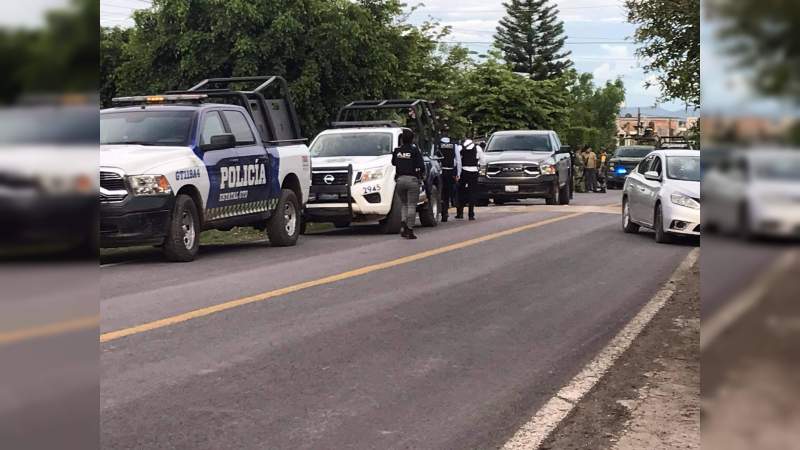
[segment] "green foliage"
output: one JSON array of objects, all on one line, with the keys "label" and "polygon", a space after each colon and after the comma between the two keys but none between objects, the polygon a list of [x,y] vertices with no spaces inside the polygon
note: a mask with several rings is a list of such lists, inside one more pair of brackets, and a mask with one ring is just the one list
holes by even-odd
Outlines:
[{"label": "green foliage", "polygon": [[724,24],[720,33],[726,44],[727,51],[737,59],[741,68],[746,70],[755,89],[764,95],[780,97],[787,96],[800,101],[800,42],[797,31],[800,27],[800,5],[796,2],[777,0],[736,0],[709,2],[711,13],[723,20]]},{"label": "green foliage", "polygon": [[117,69],[121,64],[125,60],[123,56],[123,49],[129,40],[132,29],[110,28],[105,28],[101,30],[99,74],[101,82],[99,91],[101,104],[110,105],[112,98],[116,95],[118,90],[117,83],[118,74]]},{"label": "green foliage", "polygon": [[506,60],[511,64],[514,71],[528,74],[536,80],[545,80],[557,78],[574,65],[568,58],[570,51],[564,51],[565,36],[563,21],[559,21],[557,7],[548,0],[511,0],[503,4],[507,12],[505,17],[500,21],[495,38],[495,46],[502,51]]},{"label": "green foliage", "polygon": [[0,70],[4,74],[0,81],[0,102],[13,102],[20,94],[36,93],[95,92],[98,85],[97,60],[97,44],[99,28],[99,11],[96,0],[73,0],[70,7],[47,12],[45,25],[42,29],[24,30],[0,30]]},{"label": "green foliage", "polygon": [[626,0],[629,22],[636,25],[635,41],[642,46],[637,50],[638,56],[650,62],[645,66],[645,71],[656,75],[657,83],[662,93],[662,101],[681,100],[692,106],[700,106],[700,0]]},{"label": "green foliage", "polygon": [[569,117],[565,124],[565,129],[561,130],[562,139],[574,148],[578,146],[587,144],[596,149],[603,147],[614,148],[616,144],[616,137],[617,129],[616,120],[625,97],[625,90],[623,82],[619,79],[613,82],[607,82],[603,87],[595,87],[592,74],[583,74],[579,75],[572,71],[569,75]]}]

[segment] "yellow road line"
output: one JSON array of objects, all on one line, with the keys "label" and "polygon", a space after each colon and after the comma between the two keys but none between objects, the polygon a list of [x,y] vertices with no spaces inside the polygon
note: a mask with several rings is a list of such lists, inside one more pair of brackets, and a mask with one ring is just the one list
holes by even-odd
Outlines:
[{"label": "yellow road line", "polygon": [[78,331],[84,331],[98,328],[100,321],[99,316],[89,316],[65,321],[6,332],[0,332],[0,346],[7,345],[38,338],[55,336]]},{"label": "yellow road line", "polygon": [[195,310],[158,320],[127,328],[101,334],[99,342],[106,342],[170,326],[221,312],[246,305],[259,302],[311,288],[365,275],[374,272],[406,264],[472,246],[482,243],[558,222],[585,215],[588,213],[574,213],[525,225],[415,254],[337,274],[250,296]]}]

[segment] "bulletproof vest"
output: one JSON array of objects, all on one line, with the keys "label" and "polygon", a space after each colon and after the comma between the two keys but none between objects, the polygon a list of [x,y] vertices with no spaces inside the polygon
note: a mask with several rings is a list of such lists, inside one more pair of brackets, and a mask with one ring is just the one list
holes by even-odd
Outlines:
[{"label": "bulletproof vest", "polygon": [[478,165],[477,147],[474,147],[470,150],[463,148],[461,151],[461,162],[463,167],[477,167]]},{"label": "bulletproof vest", "polygon": [[452,142],[440,142],[440,151],[443,157],[442,163],[441,164],[443,169],[454,169],[455,167],[456,145]]},{"label": "bulletproof vest", "polygon": [[395,150],[396,154],[395,158],[396,160],[396,176],[417,176],[417,174],[414,162],[414,153],[418,151],[415,147],[407,146],[403,146]]}]

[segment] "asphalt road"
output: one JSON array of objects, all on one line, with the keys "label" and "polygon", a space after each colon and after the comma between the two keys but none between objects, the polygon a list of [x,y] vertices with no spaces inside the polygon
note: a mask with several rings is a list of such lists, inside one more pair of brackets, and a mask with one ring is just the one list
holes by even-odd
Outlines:
[{"label": "asphalt road", "polygon": [[[620,231],[618,209],[602,207],[619,203],[619,190],[607,194],[579,194],[573,207],[546,207],[542,203],[478,209],[478,222],[452,222],[433,229],[420,229],[417,242],[378,234],[369,226],[305,236],[296,248],[277,249],[261,243],[203,248],[200,260],[190,264],[167,264],[152,252],[136,253],[102,267],[101,333],[133,329],[131,335],[101,343],[101,435],[103,448],[490,448],[499,446],[606,344],[659,288],[693,247],[691,242],[680,245],[656,245],[650,234],[626,235]],[[246,297],[344,273],[340,276],[238,306],[192,317],[185,314]],[[393,263],[359,272],[350,271],[389,261]],[[130,328],[164,319],[151,329]]]}]

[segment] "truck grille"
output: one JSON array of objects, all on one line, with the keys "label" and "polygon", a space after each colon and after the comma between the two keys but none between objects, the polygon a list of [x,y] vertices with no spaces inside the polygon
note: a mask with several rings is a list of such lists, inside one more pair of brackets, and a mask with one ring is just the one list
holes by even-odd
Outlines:
[{"label": "truck grille", "polygon": [[512,178],[535,177],[540,175],[539,167],[535,164],[511,163],[499,163],[497,164],[489,164],[487,168],[487,176],[490,178]]},{"label": "truck grille", "polygon": [[126,190],[125,182],[122,176],[116,173],[112,172],[100,172],[100,186],[104,189],[110,191],[121,191]]},{"label": "truck grille", "polygon": [[347,170],[342,171],[340,170],[333,170],[327,171],[321,170],[312,172],[312,184],[318,186],[334,186],[349,185],[349,174]]}]

